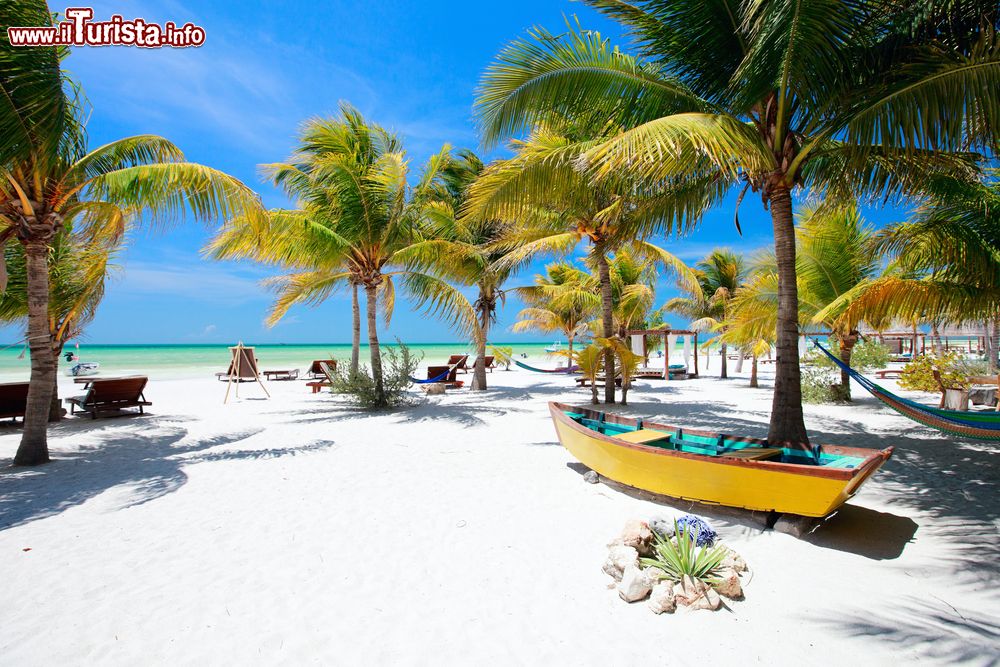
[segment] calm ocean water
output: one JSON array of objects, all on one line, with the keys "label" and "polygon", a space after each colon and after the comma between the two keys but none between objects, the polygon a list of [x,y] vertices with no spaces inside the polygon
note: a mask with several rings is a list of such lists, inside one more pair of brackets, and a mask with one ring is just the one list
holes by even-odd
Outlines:
[{"label": "calm ocean water", "polygon": [[[190,376],[225,371],[231,356],[228,345],[81,345],[78,350],[74,346],[66,349],[76,352],[81,361],[95,361],[100,363],[101,374],[142,374],[160,376]],[[350,360],[351,344],[294,344],[285,345],[267,344],[254,346],[262,369],[276,369],[297,368],[304,372],[314,359],[327,359],[331,357],[343,360]],[[7,380],[26,380],[30,373],[29,359],[22,346],[0,350],[0,378]],[[467,345],[459,343],[408,344],[413,353],[423,355],[423,363],[444,363],[451,354],[474,353]],[[502,345],[514,348],[516,357],[523,354],[536,358],[547,356],[544,349],[552,343],[508,343]],[[362,364],[367,361],[369,353],[367,345],[361,345]],[[65,374],[68,363],[60,359],[60,375]]]},{"label": "calm ocean water", "polygon": [[[228,344],[196,345],[165,344],[159,345],[91,345],[81,344],[78,349],[74,345],[66,348],[76,353],[81,361],[99,361],[101,375],[142,374],[159,377],[183,377],[206,376],[219,371],[225,371],[231,357]],[[350,360],[351,344],[265,344],[254,346],[262,369],[298,369],[303,373],[313,360],[335,358],[339,360]],[[30,362],[24,347],[20,345],[0,350],[0,381],[25,381],[30,376]],[[474,349],[463,343],[420,343],[407,345],[414,354],[422,355],[424,364],[443,364],[451,354],[474,354]],[[497,345],[513,348],[515,357],[519,358],[524,355],[536,362],[556,364],[560,358],[545,351],[552,343],[501,343]],[[361,345],[361,361],[366,364],[369,357],[368,345]],[[59,374],[65,376],[69,363],[60,358]],[[396,347],[387,343],[383,348]],[[682,347],[678,340],[678,350]]]}]

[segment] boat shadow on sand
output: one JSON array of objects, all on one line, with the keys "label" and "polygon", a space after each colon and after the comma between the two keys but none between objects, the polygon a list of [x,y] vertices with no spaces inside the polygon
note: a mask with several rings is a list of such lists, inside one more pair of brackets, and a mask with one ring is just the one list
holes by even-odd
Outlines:
[{"label": "boat shadow on sand", "polygon": [[[854,500],[820,524],[802,538],[820,547],[834,549],[878,560],[896,559],[917,533],[948,542],[953,565],[986,582],[1000,574],[1000,541],[996,540],[999,504],[995,501],[1000,479],[1000,446],[949,437],[897,417],[898,432],[888,428],[870,429],[861,421],[825,415],[808,419],[812,442],[876,448],[896,447],[894,455]],[[635,402],[616,411],[667,423],[695,426],[709,430],[761,437],[766,436],[768,416],[730,406],[687,401]],[[770,523],[762,514],[698,504],[662,497],[651,499],[662,504],[696,511],[757,530]],[[881,496],[896,511],[880,511],[860,505],[868,494]],[[855,409],[867,413],[878,408],[861,399]],[[618,485],[624,493],[653,495]]]},{"label": "boat shadow on sand", "polygon": [[[254,448],[246,446],[246,441],[260,433],[261,429],[210,435],[195,435],[176,418],[147,415],[140,421],[130,419],[93,421],[87,420],[68,420],[49,428],[53,462],[33,468],[14,468],[10,459],[0,459],[0,531],[58,514],[113,489],[116,493],[108,499],[118,510],[143,504],[179,490],[188,480],[186,467],[200,463],[282,457],[332,447],[334,442],[313,442],[291,447]],[[64,450],[59,441],[63,436],[72,444]],[[244,448],[232,449],[236,444],[242,444]]]}]

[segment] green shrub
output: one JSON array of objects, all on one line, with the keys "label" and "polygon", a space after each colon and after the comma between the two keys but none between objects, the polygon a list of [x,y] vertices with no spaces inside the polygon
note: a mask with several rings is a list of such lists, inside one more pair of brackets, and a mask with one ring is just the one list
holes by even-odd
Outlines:
[{"label": "green shrub", "polygon": [[904,366],[899,384],[904,389],[938,393],[941,389],[933,376],[933,369],[939,370],[942,382],[946,387],[969,388],[971,376],[988,374],[989,368],[985,359],[966,359],[960,350],[948,350],[936,355],[932,352],[917,356]]},{"label": "green shrub", "polygon": [[725,546],[719,545],[712,547],[696,547],[696,536],[690,532],[691,528],[686,524],[678,526],[676,519],[674,522],[675,536],[667,539],[654,531],[654,557],[640,559],[641,564],[661,570],[663,577],[672,581],[680,581],[684,575],[712,584],[719,581],[712,575],[716,574],[728,552]]},{"label": "green shrub", "polygon": [[381,395],[376,391],[375,380],[367,367],[362,365],[355,374],[340,370],[333,372],[332,392],[348,397],[350,402],[366,410],[376,410],[397,408],[409,404],[413,399],[408,390],[412,383],[411,378],[420,364],[422,356],[413,356],[408,347],[399,342],[397,347],[381,347],[383,372],[383,391]]},{"label": "green shrub", "polygon": [[508,372],[513,361],[513,347],[490,345],[490,354],[494,357],[494,361],[497,366],[503,365]]},{"label": "green shrub", "polygon": [[[815,350],[808,353],[803,359],[801,386],[803,401],[809,403],[830,403],[840,400],[841,394],[834,386],[839,384],[841,378],[840,369],[823,351]],[[864,372],[884,367],[889,361],[890,353],[887,347],[874,340],[861,340],[852,348],[851,367],[860,372]],[[835,355],[839,353],[839,342],[832,337],[825,346]]]}]

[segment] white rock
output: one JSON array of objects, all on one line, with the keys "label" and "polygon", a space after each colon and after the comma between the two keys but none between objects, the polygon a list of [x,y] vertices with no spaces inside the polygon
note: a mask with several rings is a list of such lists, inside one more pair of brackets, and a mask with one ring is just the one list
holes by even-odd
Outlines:
[{"label": "white rock", "polygon": [[673,582],[663,581],[653,586],[648,603],[649,608],[656,614],[669,613],[673,613],[676,609],[677,605],[673,587]]},{"label": "white rock", "polygon": [[653,534],[648,525],[644,521],[634,520],[628,520],[621,535],[622,544],[635,548],[640,556],[647,556],[652,554],[652,548]]},{"label": "white rock", "polygon": [[432,383],[425,386],[424,390],[427,395],[442,395],[446,393],[446,386],[443,384],[436,383]]},{"label": "white rock", "polygon": [[638,569],[638,553],[634,548],[622,545],[612,545],[609,550],[608,557],[602,569],[607,574],[616,580],[620,581],[626,568],[631,567]]},{"label": "white rock", "polygon": [[739,573],[746,571],[748,569],[745,562],[741,556],[731,549],[728,549],[726,557],[722,560],[721,567],[723,569],[729,569]]},{"label": "white rock", "polygon": [[684,575],[681,581],[675,582],[673,589],[678,604],[689,605],[704,596],[707,586],[704,582],[699,579],[694,579],[688,575]]},{"label": "white rock", "polygon": [[599,483],[600,479],[598,473],[592,470],[591,470],[584,474],[583,479],[586,483],[595,484]]},{"label": "white rock", "polygon": [[624,569],[622,578],[618,586],[618,591],[621,598],[627,602],[635,602],[645,599],[650,593],[654,584],[647,570],[641,570],[633,564]]},{"label": "white rock", "polygon": [[663,516],[655,516],[649,522],[649,526],[652,531],[664,539],[668,539],[673,537],[675,532],[675,525],[674,520]]},{"label": "white rock", "polygon": [[730,599],[737,600],[743,599],[743,592],[739,576],[734,570],[728,569],[722,571],[719,575],[720,581],[713,587],[720,595]]}]

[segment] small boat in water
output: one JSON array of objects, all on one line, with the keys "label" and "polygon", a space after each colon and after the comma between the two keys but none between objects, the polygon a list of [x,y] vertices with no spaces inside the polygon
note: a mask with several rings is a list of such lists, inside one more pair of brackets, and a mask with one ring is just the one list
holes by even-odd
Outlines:
[{"label": "small boat in water", "polygon": [[550,354],[555,353],[562,351],[562,342],[556,342],[549,346],[545,348],[545,352]]},{"label": "small boat in water", "polygon": [[860,488],[892,455],[893,447],[882,450],[824,445],[811,447],[811,452],[801,448],[772,446],[765,440],[694,430],[608,414],[593,409],[550,402],[549,408],[561,444],[584,465],[613,481],[642,490],[682,499],[761,511],[771,511],[814,517],[826,517],[856,494]]}]

